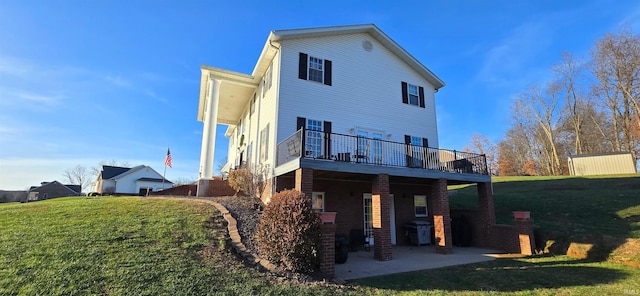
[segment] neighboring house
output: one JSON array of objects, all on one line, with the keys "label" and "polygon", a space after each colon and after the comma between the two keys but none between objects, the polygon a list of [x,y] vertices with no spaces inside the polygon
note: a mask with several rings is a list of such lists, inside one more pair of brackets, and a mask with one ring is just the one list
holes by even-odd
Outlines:
[{"label": "neighboring house", "polygon": [[65,185],[57,181],[51,182],[42,182],[40,186],[32,186],[29,190],[27,198],[27,201],[34,201],[43,200],[60,197],[77,196],[81,194],[81,185]]},{"label": "neighboring house", "polygon": [[447,186],[458,184],[477,184],[479,201],[478,224],[474,226],[481,237],[474,238],[480,245],[487,246],[495,242],[489,231],[495,222],[491,181],[487,168],[485,156],[439,148],[435,100],[435,93],[445,85],[441,79],[373,24],[271,31],[253,71],[247,74],[202,65],[197,119],[204,124],[197,196],[209,196],[214,163],[214,152],[217,124],[227,125],[225,135],[229,140],[226,171],[243,166],[266,173],[266,190],[262,197],[266,203],[274,192],[295,188],[312,197],[314,207],[319,211],[336,211],[336,233],[349,235],[352,241],[361,235],[373,245],[375,259],[391,260],[391,245],[410,244],[410,238],[406,236],[407,225],[413,220],[423,220],[432,224],[438,253],[450,253],[453,247]]},{"label": "neighboring house", "polygon": [[593,154],[573,155],[568,158],[568,164],[570,175],[582,176],[583,175],[596,175],[619,174],[632,174],[636,173],[636,166],[631,153],[607,153],[603,154]]},{"label": "neighboring house", "polygon": [[103,165],[95,183],[95,192],[102,194],[135,195],[147,195],[147,193],[173,187],[173,183],[163,178],[163,176],[148,166],[140,165],[132,168],[112,166]]}]

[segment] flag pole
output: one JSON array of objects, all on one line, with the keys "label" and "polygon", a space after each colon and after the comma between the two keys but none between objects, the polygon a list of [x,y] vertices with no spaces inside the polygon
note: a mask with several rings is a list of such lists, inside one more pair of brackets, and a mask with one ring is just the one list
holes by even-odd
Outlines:
[{"label": "flag pole", "polygon": [[166,171],[167,165],[165,160],[164,170],[162,184],[162,190],[166,189],[165,188]]}]

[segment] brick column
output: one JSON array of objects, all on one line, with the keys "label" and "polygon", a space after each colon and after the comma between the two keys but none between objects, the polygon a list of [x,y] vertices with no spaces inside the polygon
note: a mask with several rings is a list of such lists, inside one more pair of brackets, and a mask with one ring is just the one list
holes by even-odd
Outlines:
[{"label": "brick column", "polygon": [[479,225],[480,229],[479,233],[483,236],[477,239],[481,246],[486,247],[491,247],[490,243],[495,241],[495,239],[492,235],[491,229],[496,223],[494,202],[492,190],[492,182],[486,182],[482,183],[477,183],[477,190],[479,202],[479,207],[480,221],[481,225]]},{"label": "brick column", "polygon": [[320,271],[326,278],[330,279],[335,276],[335,238],[336,224],[320,224],[321,234],[321,239],[322,249],[320,253]]},{"label": "brick column", "polygon": [[383,261],[391,260],[392,256],[390,230],[390,205],[389,182],[389,176],[386,174],[380,174],[374,178],[372,186],[372,218],[374,242],[374,258]]},{"label": "brick column", "polygon": [[452,242],[451,223],[448,194],[447,189],[447,179],[438,179],[434,184],[431,191],[433,205],[434,227],[436,246],[436,253],[447,254],[452,253]]},{"label": "brick column", "polygon": [[305,194],[307,197],[311,198],[313,190],[313,169],[307,168],[298,168],[295,173],[295,189]]},{"label": "brick column", "polygon": [[516,232],[518,236],[519,245],[521,254],[530,255],[534,254],[535,248],[535,241],[533,229],[533,221],[529,218],[516,218],[514,221],[514,227]]}]

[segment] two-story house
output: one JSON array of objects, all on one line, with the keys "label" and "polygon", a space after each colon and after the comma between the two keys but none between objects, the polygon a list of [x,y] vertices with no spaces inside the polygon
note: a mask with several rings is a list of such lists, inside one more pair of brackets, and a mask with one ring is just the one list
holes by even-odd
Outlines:
[{"label": "two-story house", "polygon": [[262,197],[267,203],[272,193],[285,189],[297,189],[312,197],[316,210],[336,212],[337,233],[363,237],[373,245],[374,257],[381,260],[392,259],[391,245],[411,243],[406,234],[406,224],[416,220],[424,220],[433,226],[433,237],[438,253],[448,253],[453,249],[447,185],[477,183],[481,220],[475,231],[488,236],[488,225],[495,224],[491,183],[484,156],[439,148],[435,95],[446,83],[373,24],[356,25],[271,31],[252,73],[246,74],[202,65],[199,102],[197,120],[204,122],[198,189],[198,196],[208,196],[208,183],[213,174],[216,124],[228,125],[225,135],[229,140],[226,170],[244,166],[266,173],[266,190]]}]

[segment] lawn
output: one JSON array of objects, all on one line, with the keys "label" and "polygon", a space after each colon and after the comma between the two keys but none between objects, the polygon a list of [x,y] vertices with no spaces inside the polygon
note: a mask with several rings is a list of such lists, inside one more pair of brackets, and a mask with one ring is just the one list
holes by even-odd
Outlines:
[{"label": "lawn", "polygon": [[346,287],[318,284],[301,284],[275,279],[241,262],[229,249],[224,225],[216,209],[208,205],[187,200],[168,200],[131,197],[74,197],[24,204],[0,204],[0,295],[337,295],[472,295],[503,294],[538,295],[640,295],[640,269],[609,262],[589,262],[564,256],[517,259],[500,259],[490,262],[351,281]]},{"label": "lawn", "polygon": [[219,294],[242,295],[287,294],[327,295],[336,294],[333,290],[320,287],[308,287],[274,282],[256,270],[247,267],[230,252],[226,244],[226,234],[217,211],[213,207],[188,201],[163,200],[132,197],[77,197],[56,199],[26,204],[0,204],[0,295],[208,295]]},{"label": "lawn", "polygon": [[[512,211],[530,211],[535,224],[543,232],[556,236],[588,236],[595,237],[608,236],[640,239],[640,175],[624,175],[623,176],[553,177],[495,177],[493,181],[495,209],[498,223],[507,224],[512,224],[513,220]],[[451,198],[451,208],[477,208],[477,194],[475,186],[458,187],[458,193]]]}]

